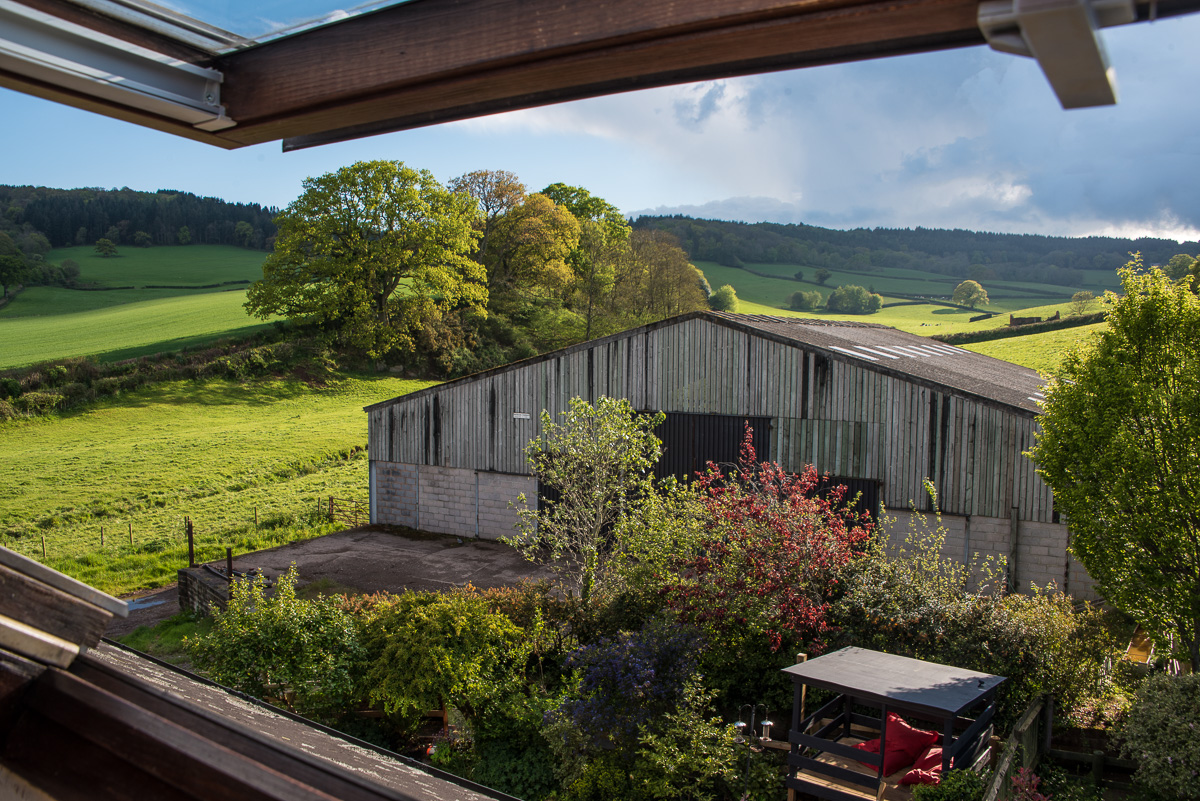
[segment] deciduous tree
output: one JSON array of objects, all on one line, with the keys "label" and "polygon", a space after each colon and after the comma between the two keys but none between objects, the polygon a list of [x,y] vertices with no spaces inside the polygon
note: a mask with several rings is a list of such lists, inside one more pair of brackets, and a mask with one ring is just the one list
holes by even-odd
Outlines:
[{"label": "deciduous tree", "polygon": [[1089,343],[1070,352],[1047,390],[1040,432],[1032,453],[1039,472],[1054,492],[1056,507],[1067,515],[1072,533],[1071,547],[1109,602],[1138,619],[1163,647],[1172,642],[1174,651],[1200,666],[1200,465],[1200,297],[1156,268],[1143,273],[1139,257],[1119,270],[1124,296],[1108,295],[1108,327]]},{"label": "deciduous tree", "polygon": [[824,285],[832,275],[830,271],[824,268],[820,268],[816,271],[815,276],[816,280],[819,285]]},{"label": "deciduous tree", "polygon": [[1095,294],[1087,290],[1082,290],[1072,295],[1072,312],[1077,315],[1084,315],[1095,302]]},{"label": "deciduous tree", "polygon": [[105,238],[100,238],[95,244],[95,251],[101,256],[106,258],[118,255],[118,250],[115,244],[112,240]]},{"label": "deciduous tree", "polygon": [[712,293],[708,300],[710,307],[715,310],[735,313],[738,311],[739,303],[734,289],[731,285],[727,284],[720,287]]},{"label": "deciduous tree", "polygon": [[530,196],[495,221],[484,235],[490,237],[482,256],[487,271],[489,291],[514,291],[529,297],[562,296],[570,287],[574,274],[567,260],[580,242],[580,225],[570,211],[539,192]]},{"label": "deciduous tree", "polygon": [[989,301],[986,290],[975,280],[965,280],[958,285],[954,291],[952,299],[954,303],[969,306],[972,310],[978,305],[988,305]]},{"label": "deciduous tree", "polygon": [[607,577],[607,533],[621,526],[635,510],[637,499],[650,491],[651,470],[661,455],[661,443],[652,430],[663,421],[663,415],[638,415],[627,400],[600,397],[594,407],[580,398],[573,398],[562,423],[556,423],[548,412],[541,413],[541,438],[531,441],[526,451],[531,472],[541,485],[549,488],[559,497],[546,499],[541,510],[522,495],[519,501],[519,534],[507,541],[531,560],[546,561],[574,589],[578,589],[582,603],[587,606],[597,585]]},{"label": "deciduous tree", "polygon": [[877,312],[882,307],[882,297],[860,286],[854,285],[838,286],[829,296],[826,301],[826,310],[830,312],[850,314],[867,314]]},{"label": "deciduous tree", "polygon": [[573,251],[569,259],[575,273],[575,292],[578,296],[577,307],[585,321],[584,340],[592,337],[597,314],[605,297],[612,291],[615,279],[615,262],[628,245],[631,229],[625,218],[615,206],[582,188],[556,183],[541,191],[556,203],[569,209],[581,225],[579,246]]},{"label": "deciduous tree", "polygon": [[0,231],[0,284],[3,288],[3,297],[8,297],[9,287],[24,281],[29,270],[24,256],[8,234]]},{"label": "deciduous tree", "polygon": [[815,291],[798,291],[791,294],[789,301],[789,308],[794,310],[805,311],[812,311],[819,307],[822,300],[821,292]]},{"label": "deciduous tree", "polygon": [[263,319],[275,314],[337,330],[343,342],[376,357],[397,349],[412,348],[415,331],[453,309],[464,308],[483,313],[487,298],[483,266],[469,258],[479,234],[472,225],[476,212],[470,197],[449,192],[428,171],[412,169],[397,161],[361,162],[304,182],[304,193],[276,218],[280,231],[273,251],[264,262],[264,277],[249,288],[246,308]]},{"label": "deciduous tree", "polygon": [[451,180],[448,186],[451,191],[467,195],[474,200],[481,212],[476,221],[482,233],[478,245],[479,260],[483,262],[488,250],[491,232],[498,221],[505,215],[526,201],[526,187],[513,172],[501,170],[476,170]]}]

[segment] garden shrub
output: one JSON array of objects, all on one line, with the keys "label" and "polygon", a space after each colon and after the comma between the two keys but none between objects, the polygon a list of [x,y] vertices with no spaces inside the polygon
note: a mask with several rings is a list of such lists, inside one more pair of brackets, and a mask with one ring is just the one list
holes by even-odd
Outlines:
[{"label": "garden shrub", "polygon": [[912,787],[914,801],[982,801],[987,785],[987,776],[968,770],[953,770],[943,776],[942,781],[935,785],[916,785]]},{"label": "garden shrub", "polygon": [[1071,597],[1049,590],[1036,590],[1028,595],[1002,593],[1002,564],[983,564],[984,584],[973,587],[969,567],[941,555],[945,532],[935,514],[936,527],[921,518],[902,548],[892,550],[875,541],[867,557],[857,563],[846,593],[833,613],[845,643],[1009,677],[998,692],[998,726],[1012,725],[1035,695],[1054,692],[1060,711],[1066,713],[1087,698],[1105,693],[1110,684],[1104,663],[1120,649],[1098,609],[1075,610]]},{"label": "garden shrub", "polygon": [[696,678],[687,681],[676,709],[642,726],[638,740],[639,750],[631,775],[632,784],[638,793],[649,799],[679,799],[683,801],[713,801],[722,796],[724,788],[738,778],[736,763],[738,754],[734,748],[734,728],[711,715],[710,708],[715,694],[704,689]]},{"label": "garden shrub", "polygon": [[297,576],[294,564],[276,582],[273,595],[267,596],[264,578],[232,582],[232,596],[226,610],[214,612],[211,633],[186,643],[194,663],[216,681],[255,696],[281,698],[301,713],[328,719],[355,705],[362,695],[356,679],[361,673],[366,653],[359,639],[357,627],[334,599],[321,597],[310,601],[298,600],[295,591]]},{"label": "garden shrub", "polygon": [[1150,678],[1138,692],[1127,719],[1122,736],[1122,755],[1137,762],[1139,767],[1134,777],[1135,783],[1166,799],[1200,799],[1200,674],[1177,676],[1158,674]]},{"label": "garden shrub", "polygon": [[363,641],[369,651],[370,665],[366,676],[371,700],[383,703],[384,709],[414,725],[418,715],[445,704],[456,707],[470,720],[485,712],[488,703],[496,703],[523,689],[530,646],[524,632],[505,616],[492,611],[487,602],[470,591],[456,590],[444,593],[408,591],[374,607],[374,611],[363,623]]},{"label": "garden shrub", "polygon": [[566,698],[558,710],[569,719],[584,736],[588,750],[597,751],[612,747],[631,755],[635,747],[640,727],[674,709],[694,671],[701,640],[699,633],[689,627],[676,625],[666,618],[655,618],[638,632],[625,632],[579,649],[568,658],[567,665],[578,672],[579,680],[573,697]]}]

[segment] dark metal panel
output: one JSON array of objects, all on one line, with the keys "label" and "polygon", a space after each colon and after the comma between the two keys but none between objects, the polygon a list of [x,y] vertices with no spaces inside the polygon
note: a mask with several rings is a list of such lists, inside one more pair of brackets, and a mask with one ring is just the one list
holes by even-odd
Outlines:
[{"label": "dark metal panel", "polygon": [[734,415],[667,413],[664,421],[654,432],[663,442],[663,456],[655,467],[655,477],[675,476],[692,477],[707,470],[707,462],[729,465],[738,463],[746,424],[753,428],[752,441],[758,462],[770,460],[771,418]]}]

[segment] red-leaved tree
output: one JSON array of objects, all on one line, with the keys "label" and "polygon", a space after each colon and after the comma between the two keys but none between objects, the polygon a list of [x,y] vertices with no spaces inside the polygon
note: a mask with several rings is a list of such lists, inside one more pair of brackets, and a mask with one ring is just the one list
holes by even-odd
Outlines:
[{"label": "red-leaved tree", "polygon": [[843,504],[846,488],[840,486],[822,490],[820,477],[811,465],[798,475],[786,473],[776,462],[758,462],[751,440],[752,430],[747,425],[737,468],[724,475],[713,465],[697,480],[709,533],[698,553],[686,558],[678,568],[679,580],[666,588],[667,601],[684,619],[721,638],[730,633],[740,640],[762,634],[774,653],[785,643],[807,643],[811,650],[819,650],[821,638],[829,629],[827,614],[843,568],[860,551],[872,528],[868,514],[856,515]]}]

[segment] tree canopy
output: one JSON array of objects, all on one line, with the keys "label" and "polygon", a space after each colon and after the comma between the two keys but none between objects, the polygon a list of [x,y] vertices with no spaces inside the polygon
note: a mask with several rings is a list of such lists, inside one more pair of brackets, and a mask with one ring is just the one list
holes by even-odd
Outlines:
[{"label": "tree canopy", "polygon": [[852,314],[867,314],[877,312],[882,306],[882,297],[860,286],[854,285],[838,286],[829,296],[826,301],[826,308],[829,312]]},{"label": "tree canopy", "polygon": [[1200,666],[1200,461],[1200,300],[1186,282],[1174,282],[1159,268],[1143,272],[1138,258],[1120,270],[1124,296],[1106,295],[1108,327],[1091,342],[1072,350],[1048,388],[1037,442],[1031,453],[1044,480],[1054,490],[1056,506],[1069,517],[1073,550],[1109,602],[1135,617],[1164,648],[1174,639],[1174,650]]},{"label": "tree canopy", "polygon": [[952,299],[954,303],[969,306],[972,310],[978,305],[988,305],[989,301],[986,290],[975,280],[965,280],[958,285],[954,291]]},{"label": "tree canopy", "polygon": [[20,283],[27,273],[28,267],[24,256],[12,239],[6,234],[0,231],[0,286],[3,290],[3,297],[7,297],[10,286]]},{"label": "tree canopy", "polygon": [[280,231],[274,251],[264,262],[264,277],[249,288],[246,308],[262,318],[277,314],[336,330],[342,341],[374,357],[413,346],[413,335],[421,326],[454,309],[465,308],[484,313],[487,296],[483,267],[469,257],[480,234],[473,224],[478,213],[470,196],[448,192],[428,171],[412,169],[397,161],[368,161],[304,181],[304,193],[275,219]]}]

